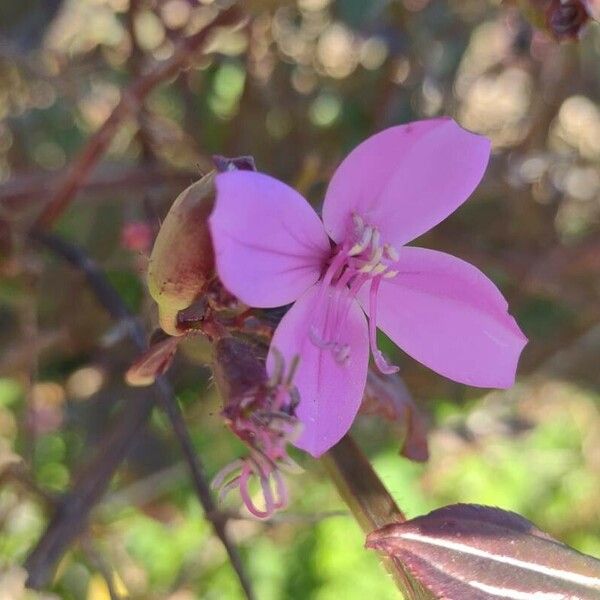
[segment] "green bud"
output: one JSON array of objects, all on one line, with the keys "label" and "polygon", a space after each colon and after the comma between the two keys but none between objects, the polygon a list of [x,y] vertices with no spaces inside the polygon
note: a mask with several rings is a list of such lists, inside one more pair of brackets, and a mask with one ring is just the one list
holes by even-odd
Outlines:
[{"label": "green bud", "polygon": [[158,305],[160,325],[165,332],[174,336],[184,334],[177,328],[177,316],[178,312],[189,307],[201,293],[214,275],[214,255],[208,223],[208,218],[214,206],[215,190],[214,181],[216,172],[212,171],[183,191],[176,199],[163,222],[155,242],[150,258],[147,278],[150,294]]}]

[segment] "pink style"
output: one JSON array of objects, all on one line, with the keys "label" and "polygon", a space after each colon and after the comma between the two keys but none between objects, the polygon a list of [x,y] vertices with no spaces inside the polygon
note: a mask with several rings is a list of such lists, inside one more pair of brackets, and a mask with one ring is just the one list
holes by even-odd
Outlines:
[{"label": "pink style", "polygon": [[301,398],[296,412],[303,429],[295,445],[317,457],[325,452],[349,430],[361,403],[366,381],[370,347],[376,366],[386,374],[398,370],[386,362],[376,343],[377,326],[409,355],[445,377],[473,386],[506,388],[513,385],[518,358],[527,340],[508,311],[507,302],[494,284],[474,266],[446,253],[406,245],[453,213],[472,193],[484,174],[490,156],[490,141],[464,130],[448,117],[393,127],[372,136],[351,152],[333,175],[323,203],[323,222],[304,197],[283,183],[260,172],[234,171],[216,176],[217,200],[210,222],[219,276],[227,289],[251,307],[274,307],[294,303],[275,330],[267,363],[269,373],[275,369],[274,352],[280,352],[287,364],[300,357],[294,382]]}]

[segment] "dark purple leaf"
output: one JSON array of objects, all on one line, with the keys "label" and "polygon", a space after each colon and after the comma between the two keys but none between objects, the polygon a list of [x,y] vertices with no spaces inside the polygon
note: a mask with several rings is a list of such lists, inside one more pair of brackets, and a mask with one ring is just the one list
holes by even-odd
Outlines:
[{"label": "dark purple leaf", "polygon": [[487,600],[500,599],[523,600],[600,600],[600,561],[580,553],[554,539],[517,514],[499,509],[475,505],[460,504],[442,508],[403,523],[391,524],[369,534],[366,544],[368,548],[376,549],[400,561],[411,574],[438,599],[451,600]]}]

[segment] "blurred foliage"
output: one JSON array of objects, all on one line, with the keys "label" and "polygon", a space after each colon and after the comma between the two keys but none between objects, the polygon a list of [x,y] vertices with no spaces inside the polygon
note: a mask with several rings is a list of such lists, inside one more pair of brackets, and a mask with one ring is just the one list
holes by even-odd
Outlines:
[{"label": "blurred foliage", "polygon": [[[461,210],[428,235],[427,246],[449,251],[478,265],[499,284],[530,341],[522,362],[520,383],[504,393],[463,388],[398,355],[403,377],[431,424],[431,461],[422,467],[400,458],[394,428],[372,417],[360,419],[354,430],[381,477],[409,517],[455,501],[479,502],[516,510],[552,534],[586,552],[600,557],[600,72],[600,26],[591,23],[577,43],[559,44],[525,22],[516,8],[476,0],[303,0],[278,2],[252,0],[245,3],[253,18],[245,28],[218,37],[213,52],[151,94],[136,118],[127,121],[58,228],[63,235],[81,245],[103,266],[130,309],[141,315],[149,332],[156,326],[156,311],[145,289],[146,248],[122,234],[133,223],[155,231],[177,193],[208,168],[211,153],[255,156],[258,168],[293,184],[318,204],[331,171],[350,148],[371,133],[395,123],[444,114],[493,139],[494,153],[484,184]],[[42,532],[50,511],[40,491],[63,492],[95,447],[120,405],[136,396],[121,380],[134,355],[122,332],[109,321],[79,275],[31,246],[23,234],[51,190],[54,177],[109,115],[125,85],[140,75],[146,61],[168,58],[178,37],[197,31],[214,14],[211,0],[65,0],[61,3],[23,0],[18,11],[0,8],[0,400],[0,597],[104,600],[109,597],[107,576],[117,594],[133,598],[176,600],[238,598],[240,593],[223,551],[203,517],[166,420],[157,413],[100,505],[83,540],[66,555],[47,593],[25,593],[22,562]],[[261,600],[397,598],[397,593],[375,554],[363,550],[363,535],[345,510],[319,464],[298,455],[306,472],[289,478],[291,507],[266,524],[241,516],[230,524]],[[211,476],[243,451],[219,419],[219,402],[208,380],[206,344],[186,341],[171,373],[199,454]],[[180,179],[154,177],[157,164],[181,174]],[[232,496],[226,507],[240,508]]]}]

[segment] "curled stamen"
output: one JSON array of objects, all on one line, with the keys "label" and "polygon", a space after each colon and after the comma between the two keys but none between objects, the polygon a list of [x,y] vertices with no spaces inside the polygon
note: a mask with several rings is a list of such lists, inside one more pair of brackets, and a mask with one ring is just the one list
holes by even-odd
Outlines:
[{"label": "curled stamen", "polygon": [[377,347],[376,330],[377,292],[378,294],[379,285],[381,281],[381,277],[376,277],[372,282],[370,291],[369,314],[369,335],[371,347],[371,351],[376,365],[381,372],[385,374],[392,374],[398,372],[399,368],[397,366],[391,365],[387,362],[382,353]]},{"label": "curled stamen", "polygon": [[272,472],[273,479],[274,479],[277,492],[277,499],[274,506],[276,510],[287,506],[288,502],[288,495],[286,486],[280,473],[277,469]]},{"label": "curled stamen", "polygon": [[[231,491],[237,488],[244,504],[252,515],[258,518],[267,518],[287,503],[287,494],[280,467],[290,471],[294,463],[289,457],[286,448],[300,433],[299,422],[294,412],[299,400],[297,390],[292,383],[298,364],[298,358],[292,360],[287,371],[282,354],[275,350],[273,354],[275,361],[274,373],[270,380],[246,390],[239,396],[230,399],[222,413],[229,427],[249,447],[249,456],[234,461],[219,471],[211,483],[212,488],[218,490],[220,502]],[[264,502],[264,506],[257,505],[250,492],[250,483],[256,483]]]},{"label": "curled stamen", "polygon": [[210,485],[213,490],[220,490],[223,486],[226,478],[230,476],[234,472],[240,469],[243,465],[243,461],[240,459],[236,459],[236,460],[222,468],[214,477]]},{"label": "curled stamen", "polygon": [[265,502],[266,506],[265,505],[266,510],[260,510],[253,501],[249,489],[249,481],[251,473],[251,469],[249,465],[245,464],[242,470],[242,472],[239,478],[239,489],[242,500],[249,512],[258,518],[266,518],[272,514],[273,508],[273,504],[269,505],[268,501]]},{"label": "curled stamen", "polygon": [[220,487],[218,491],[218,496],[217,498],[219,503],[223,503],[230,492],[239,487],[240,479],[239,475],[225,484]]},{"label": "curled stamen", "polygon": [[276,509],[275,502],[269,476],[271,469],[269,465],[264,469],[259,460],[253,461],[255,466],[254,474],[258,477],[265,505],[265,513],[270,516]]}]

